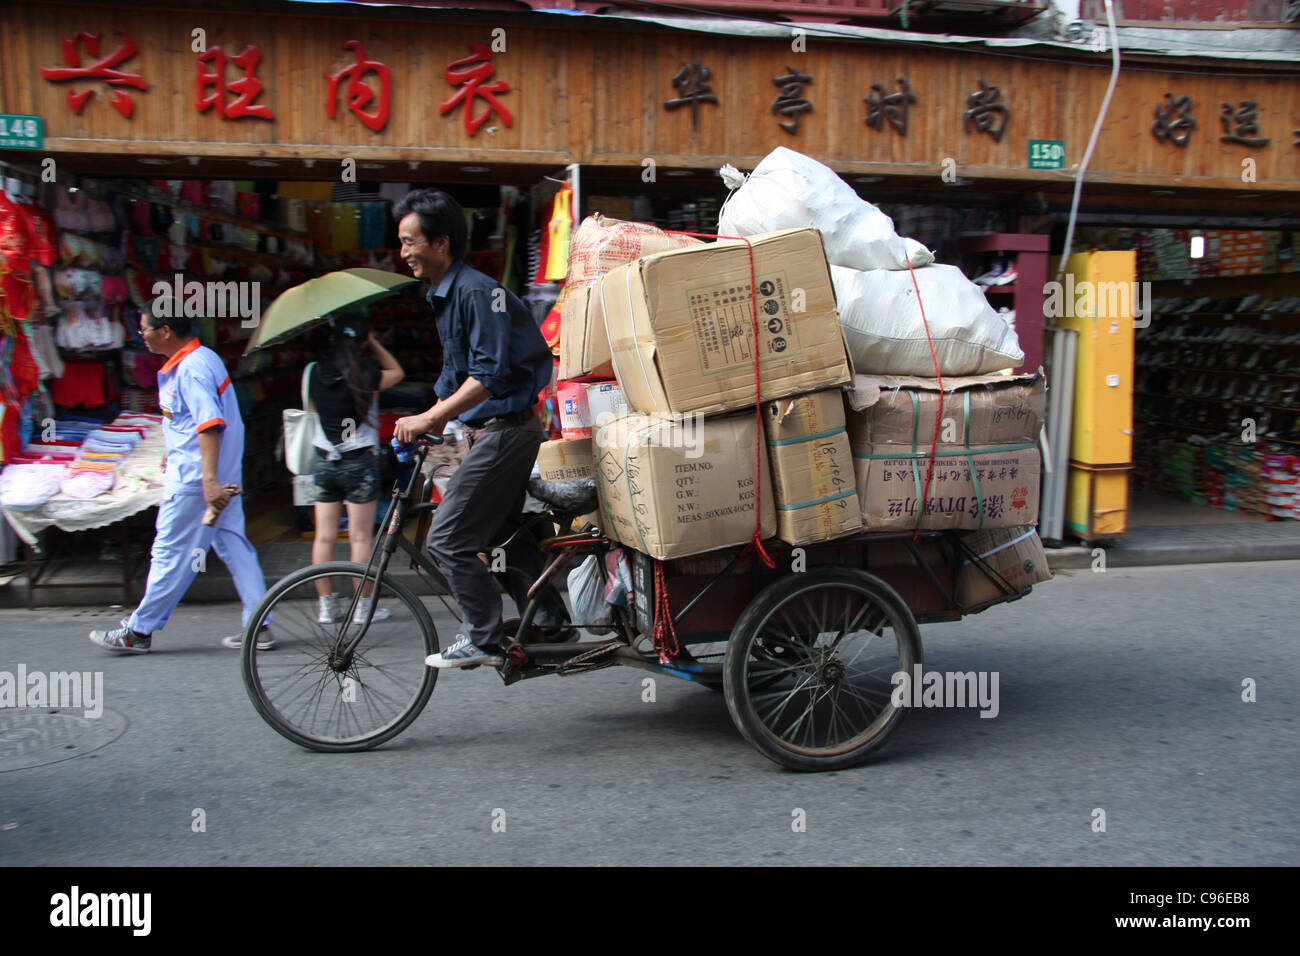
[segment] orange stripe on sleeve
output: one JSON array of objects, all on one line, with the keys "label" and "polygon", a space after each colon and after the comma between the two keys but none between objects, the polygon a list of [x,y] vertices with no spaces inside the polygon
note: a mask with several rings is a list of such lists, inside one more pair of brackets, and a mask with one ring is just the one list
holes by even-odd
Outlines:
[{"label": "orange stripe on sleeve", "polygon": [[231,385],[231,379],[228,375],[218,388],[218,395],[223,394],[226,389]]},{"label": "orange stripe on sleeve", "polygon": [[225,420],[218,417],[206,421],[197,426],[196,431],[198,434],[208,429],[219,425],[224,427],[226,424]]}]

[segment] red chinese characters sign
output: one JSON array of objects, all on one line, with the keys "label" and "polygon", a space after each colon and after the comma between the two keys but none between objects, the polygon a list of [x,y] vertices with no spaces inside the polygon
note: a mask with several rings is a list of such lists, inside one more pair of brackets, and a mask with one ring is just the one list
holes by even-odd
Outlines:
[{"label": "red chinese characters sign", "polygon": [[[509,83],[499,80],[490,84],[485,82],[495,73],[491,52],[487,46],[477,43],[470,43],[471,55],[452,62],[443,73],[448,84],[461,87],[458,91],[439,106],[439,115],[445,115],[461,104],[465,105],[464,124],[467,132],[472,136],[479,130],[493,112],[497,112],[507,127],[512,126],[512,115],[496,98],[496,94],[503,94],[510,91]],[[477,116],[473,116],[474,100],[480,96],[487,102],[487,108]]]},{"label": "red chinese characters sign", "polygon": [[[101,57],[99,53],[102,33],[80,32],[73,36],[63,38],[61,44],[64,68],[41,68],[41,76],[52,82],[101,79],[114,86],[130,86],[140,90],[147,90],[147,84],[141,76],[116,69],[118,65],[132,58],[138,51],[136,44],[125,31],[119,30],[123,40],[114,51]],[[109,101],[124,117],[130,118],[134,112],[134,102],[128,93],[120,89],[114,89]],[[80,114],[93,90],[68,91],[65,98],[75,114]],[[93,57],[100,57],[93,63],[83,66],[81,60],[81,47],[84,43],[86,53]]]},{"label": "red chinese characters sign", "polygon": [[[345,76],[348,80],[345,93],[348,109],[365,125],[373,131],[378,132],[388,123],[391,103],[391,69],[380,61],[368,59],[365,47],[360,41],[352,40],[344,44],[344,48],[354,50],[354,62],[333,74],[326,74],[328,85],[326,109],[331,120],[336,117],[339,83]],[[366,73],[376,73],[379,84],[379,93],[372,109],[366,109],[376,98],[376,92],[362,80]]]},{"label": "red chinese characters sign", "polygon": [[[246,45],[244,52],[228,58],[220,46],[212,46],[199,55],[196,67],[196,110],[201,113],[215,107],[216,113],[224,119],[238,119],[246,117],[274,119],[274,115],[268,106],[252,102],[262,93],[264,86],[254,75],[263,53],[256,46]],[[242,70],[244,74],[240,79],[227,83],[226,78],[227,61]],[[235,94],[234,99],[226,101],[229,93]]]}]

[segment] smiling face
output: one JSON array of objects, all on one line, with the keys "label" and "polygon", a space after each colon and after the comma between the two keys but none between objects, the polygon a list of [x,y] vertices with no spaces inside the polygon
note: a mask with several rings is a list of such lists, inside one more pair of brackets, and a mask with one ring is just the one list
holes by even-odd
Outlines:
[{"label": "smiling face", "polygon": [[401,256],[416,278],[428,279],[436,286],[452,263],[449,253],[449,240],[447,236],[439,236],[431,243],[425,236],[420,226],[419,214],[411,212],[399,222],[398,233],[401,246]]}]

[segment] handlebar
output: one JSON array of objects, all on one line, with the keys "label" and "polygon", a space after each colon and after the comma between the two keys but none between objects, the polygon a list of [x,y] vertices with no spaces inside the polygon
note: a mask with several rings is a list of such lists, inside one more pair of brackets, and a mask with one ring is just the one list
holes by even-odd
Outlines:
[{"label": "handlebar", "polygon": [[394,436],[391,440],[390,445],[398,461],[404,465],[414,460],[416,449],[426,450],[430,447],[442,444],[443,440],[442,436],[429,433],[425,433],[418,436],[416,440],[410,443],[402,443]]}]

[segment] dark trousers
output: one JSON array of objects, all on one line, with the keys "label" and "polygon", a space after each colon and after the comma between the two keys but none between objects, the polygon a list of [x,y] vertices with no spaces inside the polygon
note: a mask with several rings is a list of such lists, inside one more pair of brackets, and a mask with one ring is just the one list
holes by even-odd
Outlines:
[{"label": "dark trousers", "polygon": [[[480,648],[501,645],[504,636],[502,601],[491,572],[478,556],[481,552],[494,562],[493,549],[519,527],[527,483],[545,432],[535,416],[524,424],[495,430],[465,428],[470,449],[449,483],[441,504],[435,510],[426,546],[443,572],[464,615],[469,639]],[[527,603],[527,590],[545,567],[545,554],[538,549],[536,538],[525,529],[505,551],[507,572],[499,576],[522,613]],[[570,620],[562,598],[552,585],[542,593],[534,624],[545,630],[566,626]]]}]

